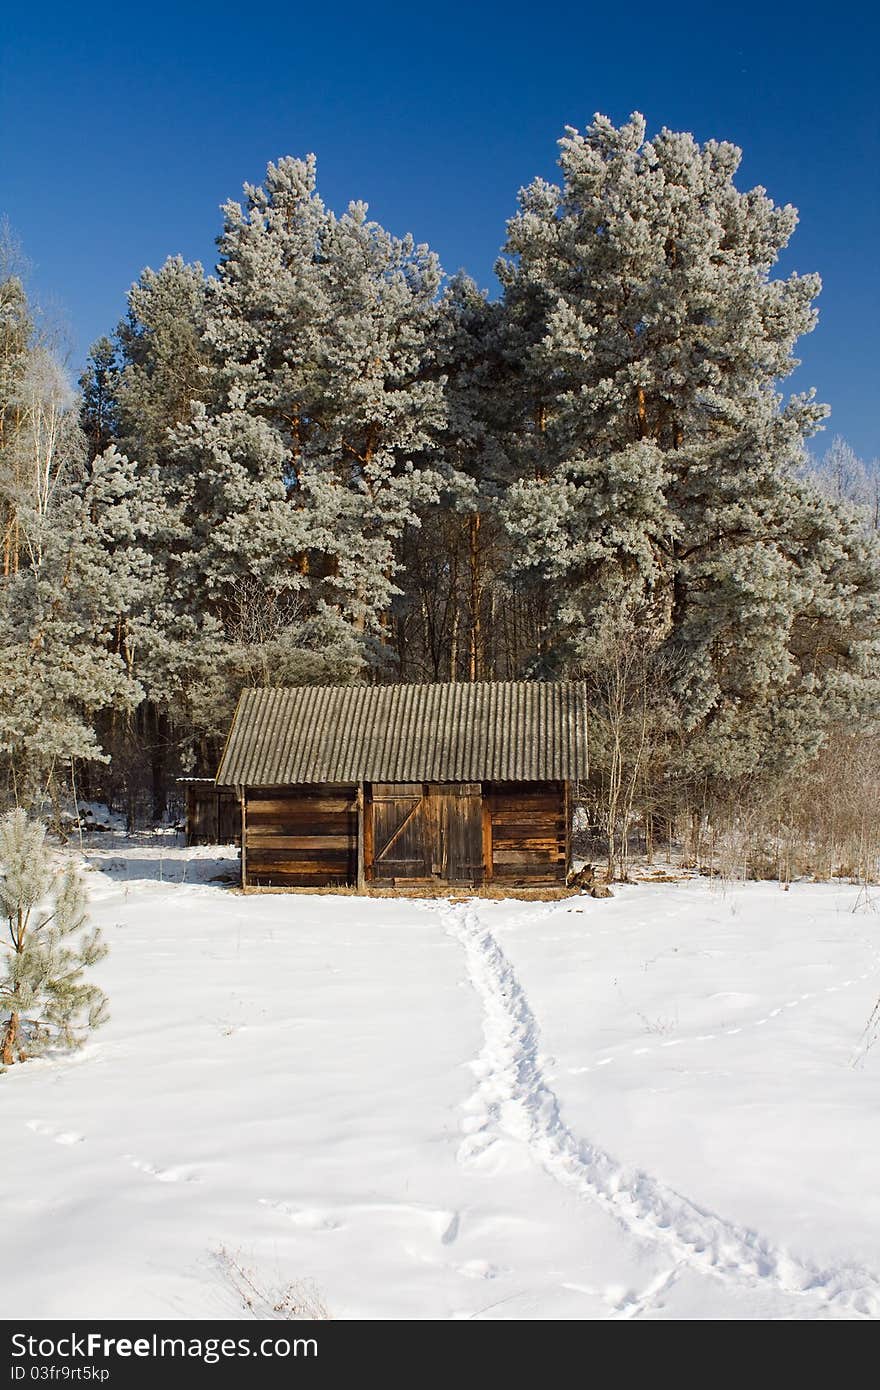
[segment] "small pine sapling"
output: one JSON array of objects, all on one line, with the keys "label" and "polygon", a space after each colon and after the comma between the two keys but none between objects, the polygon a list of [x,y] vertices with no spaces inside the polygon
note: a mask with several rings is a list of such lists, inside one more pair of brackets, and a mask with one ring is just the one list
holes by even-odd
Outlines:
[{"label": "small pine sapling", "polygon": [[55,868],[45,840],[45,825],[29,819],[24,810],[14,810],[0,818],[0,914],[6,923],[0,958],[0,1060],[5,1067],[46,1051],[51,1045],[74,1049],[84,1043],[87,1032],[107,1020],[107,999],[100,988],[83,980],[84,972],[107,954],[98,929],[87,930],[88,916],[85,887],[72,862],[62,869]]}]

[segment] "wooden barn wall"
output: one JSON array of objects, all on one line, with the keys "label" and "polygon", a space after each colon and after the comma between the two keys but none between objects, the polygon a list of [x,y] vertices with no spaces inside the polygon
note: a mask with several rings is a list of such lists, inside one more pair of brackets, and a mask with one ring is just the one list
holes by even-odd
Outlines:
[{"label": "wooden barn wall", "polygon": [[[364,812],[364,854],[366,883],[400,886],[444,883],[476,886],[492,880],[502,887],[557,886],[565,881],[569,858],[568,796],[565,782],[549,783],[367,784]],[[358,878],[358,792],[354,786],[309,786],[246,790],[244,858],[246,886],[309,887],[356,885]]]},{"label": "wooden barn wall", "polygon": [[247,886],[316,887],[355,884],[357,875],[357,793],[353,786],[300,786],[288,789],[247,789],[244,813],[244,848],[245,882]]},{"label": "wooden barn wall", "polygon": [[569,849],[568,804],[566,783],[483,784],[486,853],[491,846],[492,878],[501,885],[518,886],[543,886],[564,883],[568,867]]},{"label": "wooden barn wall", "polygon": [[240,839],[240,804],[233,790],[217,789],[213,784],[190,783],[186,787],[186,841],[188,845],[237,843]]}]

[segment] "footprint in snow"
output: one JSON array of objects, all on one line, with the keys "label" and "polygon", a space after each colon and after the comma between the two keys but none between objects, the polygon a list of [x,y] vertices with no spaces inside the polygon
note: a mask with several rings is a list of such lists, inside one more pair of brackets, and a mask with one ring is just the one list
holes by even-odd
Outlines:
[{"label": "footprint in snow", "polygon": [[31,1131],[65,1146],[71,1146],[85,1141],[85,1136],[75,1131],[59,1131],[42,1121],[35,1120],[27,1122],[26,1127]]},{"label": "footprint in snow", "polygon": [[282,1214],[297,1227],[310,1230],[337,1230],[342,1229],[342,1223],[330,1216],[328,1212],[318,1208],[297,1208],[285,1201],[275,1201],[262,1198],[258,1200],[258,1205],[269,1208]]},{"label": "footprint in snow", "polygon": [[192,1168],[186,1165],[179,1165],[165,1169],[159,1168],[130,1154],[125,1154],[121,1157],[137,1170],[146,1174],[163,1183],[197,1182],[201,1180]]},{"label": "footprint in snow", "polygon": [[472,1259],[457,1267],[457,1272],[466,1278],[486,1280],[494,1279],[499,1273],[498,1268],[486,1260],[478,1259]]},{"label": "footprint in snow", "polygon": [[[356,1203],[345,1208],[345,1214],[355,1216],[405,1217],[410,1218],[414,1216],[428,1223],[440,1244],[449,1245],[455,1242],[459,1234],[460,1222],[460,1212],[406,1203]],[[299,1208],[288,1202],[260,1198],[257,1204],[280,1213],[295,1225],[303,1229],[318,1230],[342,1230],[346,1223],[336,1218],[337,1214],[327,1209],[315,1207]]]}]

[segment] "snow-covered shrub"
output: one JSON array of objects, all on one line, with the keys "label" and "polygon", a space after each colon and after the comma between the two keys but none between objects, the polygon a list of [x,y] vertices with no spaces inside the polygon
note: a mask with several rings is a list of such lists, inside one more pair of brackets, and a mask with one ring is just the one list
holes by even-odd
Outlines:
[{"label": "snow-covered shrub", "polygon": [[107,950],[97,929],[89,930],[85,888],[73,862],[60,869],[55,866],[45,841],[45,826],[17,808],[0,818],[0,912],[6,923],[0,967],[0,1059],[5,1066],[35,1055],[56,1044],[70,1049],[82,1045],[88,1030],[107,1020],[107,998],[99,988],[83,980],[85,970],[103,958]]}]

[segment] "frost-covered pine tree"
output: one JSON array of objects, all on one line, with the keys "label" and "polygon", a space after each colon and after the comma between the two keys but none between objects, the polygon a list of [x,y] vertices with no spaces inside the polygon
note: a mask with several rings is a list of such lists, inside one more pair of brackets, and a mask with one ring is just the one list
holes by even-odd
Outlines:
[{"label": "frost-covered pine tree", "polygon": [[325,647],[356,662],[381,630],[394,588],[399,537],[437,490],[432,451],[444,410],[442,383],[422,374],[422,359],[437,317],[434,302],[440,282],[440,266],[427,248],[393,237],[368,219],[365,205],[354,204],[338,219],[325,208],[316,190],[314,158],[270,164],[264,186],[246,186],[244,203],[226,204],[218,281],[210,283],[205,336],[220,367],[216,398],[196,408],[192,423],[177,431],[179,465],[191,480],[186,510],[193,530],[192,582],[224,622],[241,580],[257,581],[271,594],[302,591],[314,625],[323,629]]},{"label": "frost-covered pine tree", "polygon": [[[165,812],[169,780],[178,771],[177,748],[185,754],[195,728],[216,730],[218,715],[211,707],[209,686],[228,657],[219,626],[211,615],[190,606],[178,575],[187,544],[179,509],[168,489],[168,471],[160,462],[143,468],[112,445],[88,465],[69,502],[73,539],[66,561],[72,589],[85,621],[92,615],[92,646],[122,669],[123,686],[110,706],[104,705],[96,726],[101,744],[113,758],[115,766],[104,780],[105,787],[126,808],[130,819],[142,814],[160,821]],[[219,718],[228,721],[228,704]]]},{"label": "frost-covered pine tree", "polygon": [[115,386],[117,429],[114,442],[144,470],[159,466],[163,473],[174,470],[169,458],[170,435],[175,426],[190,419],[193,404],[210,396],[213,381],[209,348],[205,340],[206,280],[200,263],[187,264],[180,256],[168,258],[158,271],[146,268],[128,292],[128,312],[116,330],[116,343],[120,367]]},{"label": "frost-covered pine tree", "polygon": [[4,949],[0,959],[0,1060],[5,1067],[56,1046],[71,1048],[81,1046],[89,1030],[107,1021],[107,1000],[100,988],[86,980],[85,972],[107,954],[98,929],[89,930],[86,894],[81,878],[73,864],[57,869],[45,841],[45,827],[18,809],[0,817],[0,916],[5,921]]},{"label": "frost-covered pine tree", "polygon": [[94,526],[100,524],[91,502],[85,500],[97,463],[88,465],[86,443],[78,423],[76,401],[57,362],[41,348],[35,351],[22,375],[19,394],[23,412],[14,441],[15,464],[6,495],[11,519],[9,556],[0,579],[0,758],[19,803],[36,806],[49,796],[56,802],[72,758],[101,758],[93,717],[102,709],[127,707],[139,693],[116,646],[116,619],[111,592],[126,562],[103,533],[97,545]]},{"label": "frost-covered pine tree", "polygon": [[[638,611],[674,657],[675,683],[684,727],[700,731],[698,772],[737,777],[813,751],[844,687],[852,710],[867,707],[874,695],[872,629],[878,610],[877,565],[845,519],[798,479],[804,441],[827,412],[808,395],[782,400],[776,386],[795,368],[795,341],[814,326],[818,276],[772,277],[772,268],[797,224],[793,207],[776,207],[761,187],[742,193],[733,184],[741,154],[734,146],[665,130],[649,142],[639,115],[619,128],[601,116],[583,133],[570,128],[561,142],[561,187],[539,180],[522,193],[499,270],[504,283],[511,357],[519,366],[516,430],[521,476],[506,501],[519,570],[553,583],[557,610],[549,663],[586,660],[624,611]],[[836,635],[830,647],[816,635],[830,622]]]},{"label": "frost-covered pine tree", "polygon": [[[107,783],[112,793],[123,798],[129,813],[163,817],[171,777],[194,760],[194,745],[219,719],[207,695],[212,673],[224,656],[223,631],[200,585],[183,582],[198,573],[190,558],[194,535],[183,505],[189,486],[187,461],[175,455],[173,429],[190,418],[195,404],[211,397],[214,379],[210,350],[204,337],[206,286],[202,267],[172,256],[156,271],[146,268],[128,293],[128,313],[117,329],[114,344],[118,369],[113,383],[114,455],[106,454],[89,481],[91,514],[101,519],[91,538],[110,555],[117,595],[116,646],[144,696],[133,715],[120,721],[111,715],[103,721],[102,738],[113,751],[116,770]],[[215,754],[206,748],[200,763],[209,768]]]},{"label": "frost-covered pine tree", "polygon": [[842,436],[837,435],[818,461],[812,461],[806,470],[806,476],[827,496],[838,502],[848,503],[855,507],[869,529],[875,531],[880,530],[880,458],[866,462],[860,458]]}]

